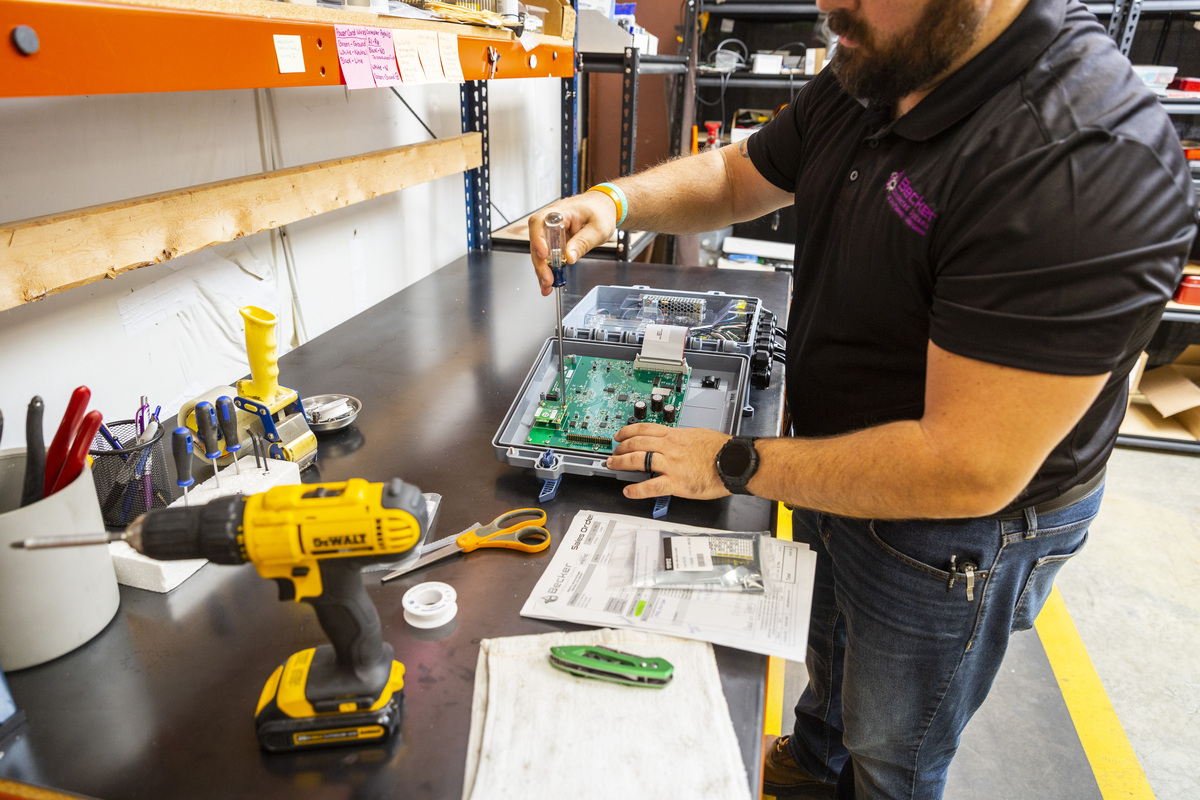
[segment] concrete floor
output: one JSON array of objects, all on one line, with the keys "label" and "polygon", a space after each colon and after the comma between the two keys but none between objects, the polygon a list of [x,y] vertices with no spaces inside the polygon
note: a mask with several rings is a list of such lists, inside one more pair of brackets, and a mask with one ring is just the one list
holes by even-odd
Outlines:
[{"label": "concrete floor", "polygon": [[[1194,800],[1200,796],[1200,589],[1200,457],[1118,448],[1110,460],[1105,499],[1085,549],[1060,572],[1056,584],[1157,800]],[[1017,800],[1053,797],[1057,800],[1100,800],[1101,796],[1036,631],[1015,635],[992,693],[965,732],[959,754],[952,765],[945,795],[950,800]],[[787,664],[782,731],[790,732],[794,719],[791,707],[806,681],[803,664]]]}]

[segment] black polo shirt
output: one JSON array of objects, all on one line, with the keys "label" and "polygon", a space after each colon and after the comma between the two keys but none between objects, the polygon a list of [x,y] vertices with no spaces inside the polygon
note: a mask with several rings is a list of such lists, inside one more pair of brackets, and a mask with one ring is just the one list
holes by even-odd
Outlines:
[{"label": "black polo shirt", "polygon": [[749,155],[758,170],[776,186],[796,193],[795,283],[788,325],[787,390],[796,436],[827,436],[922,415],[928,341],[954,354],[1026,370],[1067,375],[1113,373],[1096,402],[1050,456],[1011,508],[1042,503],[1091,476],[1106,462],[1126,407],[1127,376],[1176,287],[1194,231],[1193,190],[1176,133],[1154,95],[1140,83],[1096,19],[1078,0],[1032,0],[1005,33],[895,122],[887,108],[865,105],[846,94],[829,70],[820,73],[776,119],[748,140]]}]

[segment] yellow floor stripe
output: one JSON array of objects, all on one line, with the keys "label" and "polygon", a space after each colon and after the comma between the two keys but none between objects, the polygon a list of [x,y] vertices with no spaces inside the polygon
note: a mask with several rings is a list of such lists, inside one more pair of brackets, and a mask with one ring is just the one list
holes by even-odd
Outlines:
[{"label": "yellow floor stripe", "polygon": [[1038,616],[1035,625],[1104,800],[1154,800],[1154,795],[1103,687],[1056,586]]},{"label": "yellow floor stripe", "polygon": [[[764,719],[764,735],[777,736],[781,735],[784,695],[785,673],[785,660],[778,657],[769,657],[766,678],[766,691]],[[792,541],[792,512],[782,504],[777,504],[776,538]]]}]

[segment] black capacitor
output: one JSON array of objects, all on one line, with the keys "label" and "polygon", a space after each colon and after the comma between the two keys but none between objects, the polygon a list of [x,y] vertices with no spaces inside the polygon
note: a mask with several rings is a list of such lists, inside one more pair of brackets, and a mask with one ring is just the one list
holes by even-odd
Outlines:
[{"label": "black capacitor", "polygon": [[665,423],[674,423],[676,420],[676,407],[672,404],[665,404],[662,409],[662,418]]},{"label": "black capacitor", "polygon": [[647,416],[647,406],[645,401],[639,401],[634,402],[634,417],[639,420],[644,420]]},{"label": "black capacitor", "polygon": [[651,410],[655,412],[663,412],[663,396],[655,394],[651,398]]}]

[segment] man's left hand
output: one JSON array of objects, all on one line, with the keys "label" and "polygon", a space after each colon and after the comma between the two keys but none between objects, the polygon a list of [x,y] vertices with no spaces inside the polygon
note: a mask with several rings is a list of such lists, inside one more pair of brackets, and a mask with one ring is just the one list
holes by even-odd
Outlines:
[{"label": "man's left hand", "polygon": [[625,471],[645,471],[648,453],[654,478],[627,485],[622,491],[630,499],[640,499],[671,495],[696,499],[712,499],[729,495],[718,475],[715,465],[717,454],[730,437],[717,431],[700,428],[677,428],[651,423],[637,423],[622,428],[614,437],[618,444],[606,464],[610,469]]}]

